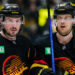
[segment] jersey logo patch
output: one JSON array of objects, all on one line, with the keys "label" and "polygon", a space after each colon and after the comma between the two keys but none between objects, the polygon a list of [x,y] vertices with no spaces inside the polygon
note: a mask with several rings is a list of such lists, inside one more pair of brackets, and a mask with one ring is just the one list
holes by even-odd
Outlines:
[{"label": "jersey logo patch", "polygon": [[51,53],[51,48],[49,47],[45,47],[45,55],[50,55]]},{"label": "jersey logo patch", "polygon": [[27,70],[28,68],[25,63],[26,62],[22,62],[21,58],[18,56],[12,55],[14,56],[8,56],[10,57],[6,58],[3,64],[3,69],[2,67],[3,71],[2,69],[3,72],[3,75],[23,75],[23,71]]},{"label": "jersey logo patch", "polygon": [[0,46],[0,54],[4,54],[5,53],[5,49],[4,46]]}]

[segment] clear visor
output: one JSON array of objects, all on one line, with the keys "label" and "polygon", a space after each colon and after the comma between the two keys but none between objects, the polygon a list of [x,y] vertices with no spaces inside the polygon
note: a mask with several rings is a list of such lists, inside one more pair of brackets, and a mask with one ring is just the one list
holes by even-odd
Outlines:
[{"label": "clear visor", "polygon": [[3,19],[3,16],[1,19],[1,24],[25,24],[25,17],[23,16],[21,20],[13,21],[15,20],[8,20],[6,23]]},{"label": "clear visor", "polygon": [[57,26],[57,22],[67,22],[67,23],[71,21],[72,21],[74,25],[75,23],[75,18],[71,19],[69,18],[65,19],[61,18],[62,19],[53,19],[52,24],[56,26]]}]

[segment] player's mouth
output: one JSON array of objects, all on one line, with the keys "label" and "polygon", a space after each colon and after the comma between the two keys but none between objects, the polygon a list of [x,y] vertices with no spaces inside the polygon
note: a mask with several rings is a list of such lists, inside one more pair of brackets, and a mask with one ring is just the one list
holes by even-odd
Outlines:
[{"label": "player's mouth", "polygon": [[14,32],[18,30],[15,29],[10,30]]},{"label": "player's mouth", "polygon": [[62,29],[66,28],[64,27],[66,26],[61,26]]}]

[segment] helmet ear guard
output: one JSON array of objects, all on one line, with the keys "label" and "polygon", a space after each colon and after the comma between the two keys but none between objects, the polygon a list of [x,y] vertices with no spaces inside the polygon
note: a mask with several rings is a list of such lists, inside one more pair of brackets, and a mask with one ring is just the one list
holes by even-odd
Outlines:
[{"label": "helmet ear guard", "polygon": [[71,21],[73,21],[73,25],[75,25],[75,18]]},{"label": "helmet ear guard", "polygon": [[52,23],[56,28],[57,24],[56,19],[53,19],[52,22]]},{"label": "helmet ear guard", "polygon": [[5,27],[2,25],[3,23],[2,24],[3,20],[3,14],[0,14],[0,31]]},{"label": "helmet ear guard", "polygon": [[25,23],[25,18],[23,14],[22,19],[22,23],[20,24],[24,25]]}]

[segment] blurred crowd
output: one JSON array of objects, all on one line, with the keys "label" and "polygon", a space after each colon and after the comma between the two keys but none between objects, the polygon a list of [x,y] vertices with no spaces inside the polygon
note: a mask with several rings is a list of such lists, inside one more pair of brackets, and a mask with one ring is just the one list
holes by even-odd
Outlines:
[{"label": "blurred crowd", "polygon": [[[35,39],[40,37],[41,35],[45,35],[49,34],[49,25],[48,16],[48,12],[45,11],[46,8],[47,10],[47,4],[49,4],[49,7],[52,9],[54,9],[57,4],[61,2],[65,2],[70,0],[49,0],[49,3],[47,3],[47,0],[0,0],[0,6],[5,3],[13,4],[11,3],[19,4],[19,5],[22,9],[24,13],[25,19],[24,18],[25,24],[23,25],[23,29],[22,34],[32,40],[33,43]],[[51,17],[52,22],[53,32],[56,32],[55,25],[53,21],[53,18]],[[43,15],[44,13],[44,17],[43,17],[39,15]],[[42,12],[41,9],[44,9]],[[53,10],[51,10],[52,12],[53,13]],[[1,6],[0,8],[1,10]],[[53,14],[51,15],[53,16]]]}]

